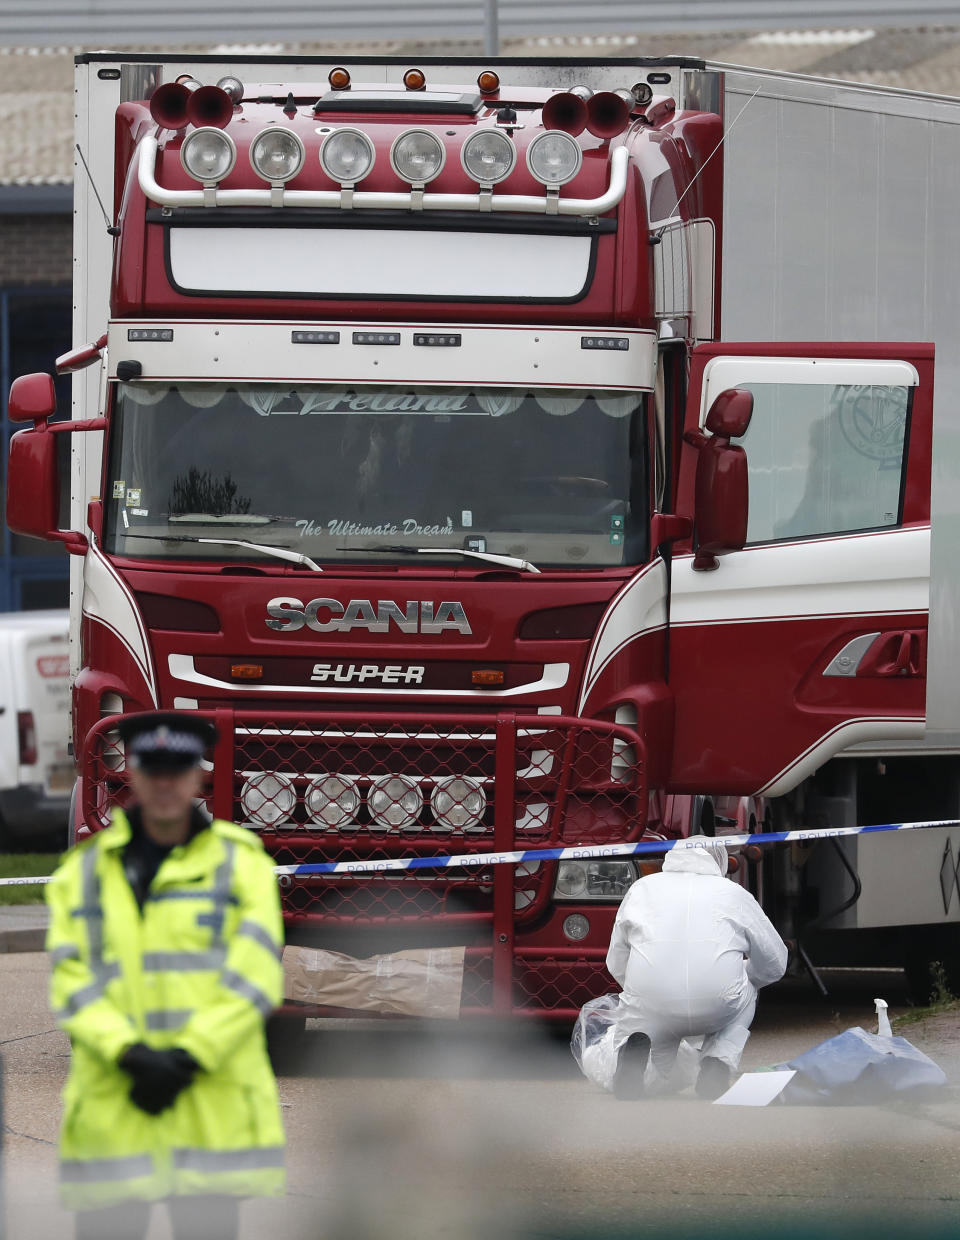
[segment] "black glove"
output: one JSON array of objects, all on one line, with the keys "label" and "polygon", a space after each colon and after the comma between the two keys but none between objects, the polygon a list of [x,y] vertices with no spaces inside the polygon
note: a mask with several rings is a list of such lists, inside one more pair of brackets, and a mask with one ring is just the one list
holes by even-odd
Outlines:
[{"label": "black glove", "polygon": [[157,1115],[172,1105],[182,1090],[189,1086],[200,1066],[189,1053],[180,1048],[157,1050],[138,1042],[121,1057],[119,1064],[134,1078],[129,1097],[138,1108],[151,1115]]}]

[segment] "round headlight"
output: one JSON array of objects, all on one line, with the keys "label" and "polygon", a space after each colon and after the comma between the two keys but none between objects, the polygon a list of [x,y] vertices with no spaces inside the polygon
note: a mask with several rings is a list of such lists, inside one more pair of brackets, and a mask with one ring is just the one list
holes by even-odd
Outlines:
[{"label": "round headlight", "polygon": [[220,182],[231,172],[236,162],[236,148],[232,138],[221,129],[205,126],[195,130],[186,137],[181,147],[180,156],[183,167],[192,178],[202,183]]},{"label": "round headlight", "polygon": [[342,828],[355,825],[356,814],[360,806],[360,796],[354,784],[335,775],[320,775],[310,780],[305,799],[310,821],[319,827]]},{"label": "round headlight", "polygon": [[423,797],[419,788],[411,779],[401,776],[380,776],[373,781],[368,797],[368,806],[376,824],[385,828],[404,828],[414,826],[419,828],[418,819],[423,807]]},{"label": "round headlight", "polygon": [[486,794],[482,786],[475,780],[459,777],[446,777],[437,781],[431,794],[430,806],[439,828],[449,830],[474,828],[481,825],[487,802]]},{"label": "round headlight", "polygon": [[399,135],[393,142],[390,152],[391,165],[398,176],[407,182],[424,184],[434,179],[440,172],[444,166],[446,154],[444,147],[435,135],[425,130],[411,130]]},{"label": "round headlight", "polygon": [[260,132],[250,145],[250,161],[257,174],[271,183],[290,181],[299,173],[305,161],[305,148],[299,136],[291,130],[281,127],[273,127]]},{"label": "round headlight", "polygon": [[252,775],[244,784],[241,791],[241,804],[246,820],[268,827],[290,820],[297,798],[292,777],[277,773]]},{"label": "round headlight", "polygon": [[373,168],[376,152],[371,139],[360,130],[345,128],[334,131],[325,138],[320,149],[320,163],[326,175],[339,184],[354,184],[365,178]]},{"label": "round headlight", "polygon": [[562,861],[558,868],[555,886],[555,894],[571,897],[585,892],[587,883],[586,868],[580,861]]},{"label": "round headlight", "polygon": [[582,162],[582,151],[577,141],[570,135],[560,130],[550,130],[536,136],[526,150],[526,161],[530,172],[537,181],[547,186],[557,186],[565,184],[574,178],[580,169]]},{"label": "round headlight", "polygon": [[504,180],[512,172],[517,160],[517,152],[513,142],[498,130],[489,129],[476,132],[468,138],[461,149],[461,160],[463,168],[471,179],[481,184],[495,184]]}]

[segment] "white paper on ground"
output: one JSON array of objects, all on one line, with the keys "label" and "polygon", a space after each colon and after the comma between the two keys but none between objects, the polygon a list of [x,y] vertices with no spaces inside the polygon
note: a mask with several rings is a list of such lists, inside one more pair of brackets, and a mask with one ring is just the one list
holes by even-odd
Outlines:
[{"label": "white paper on ground", "polygon": [[782,1070],[784,1071],[747,1073],[741,1076],[727,1092],[715,1100],[715,1104],[751,1106],[766,1106],[776,1098],[795,1074],[795,1070]]}]

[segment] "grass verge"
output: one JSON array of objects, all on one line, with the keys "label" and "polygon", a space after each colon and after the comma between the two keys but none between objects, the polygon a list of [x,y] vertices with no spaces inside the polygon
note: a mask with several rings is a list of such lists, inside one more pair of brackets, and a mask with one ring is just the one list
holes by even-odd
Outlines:
[{"label": "grass verge", "polygon": [[950,1013],[960,1013],[960,1000],[951,997],[936,1001],[925,1007],[915,1008],[894,1018],[891,1023],[894,1033],[899,1033],[903,1028],[918,1024],[932,1017]]},{"label": "grass verge", "polygon": [[949,987],[947,970],[941,961],[933,961],[930,966],[931,996],[930,1003],[924,1007],[917,1008],[894,1019],[892,1026],[895,1032],[902,1027],[917,1024],[931,1017],[949,1013],[960,1012],[960,1000]]},{"label": "grass verge", "polygon": [[[54,853],[22,853],[4,854],[0,853],[0,878],[7,877],[45,876],[52,873],[57,864],[60,854]],[[44,890],[43,885],[25,886],[0,886],[0,905],[42,904],[44,900]]]}]

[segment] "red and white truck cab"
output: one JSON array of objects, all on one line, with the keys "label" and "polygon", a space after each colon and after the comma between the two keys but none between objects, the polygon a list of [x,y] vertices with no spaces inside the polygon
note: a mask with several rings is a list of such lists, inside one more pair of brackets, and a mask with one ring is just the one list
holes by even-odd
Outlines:
[{"label": "red and white truck cab", "polygon": [[[109,236],[83,184],[77,298],[85,307],[80,347],[58,364],[78,371],[74,421],[53,424],[49,376],[23,376],[11,390],[10,416],[31,424],[11,441],[7,521],[19,532],[62,539],[74,556],[75,834],[99,829],[127,794],[116,716],[155,707],[204,711],[220,729],[209,781],[209,810],[255,829],[279,864],[660,838],[762,823],[768,807],[852,745],[903,743],[923,736],[928,625],[933,346],[914,343],[719,343],[723,184],[722,75],[692,60],[548,64],[254,62],[102,56],[79,58],[81,151],[114,185]],[[360,956],[440,944],[466,947],[462,1011],[567,1016],[610,985],[602,964],[618,899],[642,870],[634,860],[600,859],[368,877],[284,879],[287,938]],[[740,872],[795,932],[803,878],[742,857]],[[56,529],[56,433],[73,432],[73,530]]]}]

